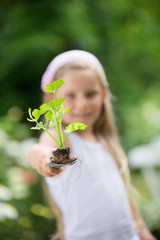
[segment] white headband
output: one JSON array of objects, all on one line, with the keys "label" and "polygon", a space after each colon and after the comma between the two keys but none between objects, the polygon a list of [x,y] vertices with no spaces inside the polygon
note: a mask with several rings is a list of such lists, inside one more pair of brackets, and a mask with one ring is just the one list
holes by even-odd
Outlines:
[{"label": "white headband", "polygon": [[52,83],[52,82],[57,71],[65,64],[73,61],[82,60],[96,67],[105,86],[109,85],[108,84],[105,72],[104,71],[103,67],[98,59],[92,54],[88,52],[80,50],[71,50],[60,54],[53,59],[48,66],[42,77],[41,84],[41,88],[43,92],[46,87],[46,85]]}]

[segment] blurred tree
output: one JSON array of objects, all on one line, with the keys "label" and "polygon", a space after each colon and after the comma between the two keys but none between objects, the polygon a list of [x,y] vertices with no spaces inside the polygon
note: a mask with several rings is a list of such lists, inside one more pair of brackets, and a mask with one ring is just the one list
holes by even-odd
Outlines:
[{"label": "blurred tree", "polygon": [[[149,1],[141,1],[135,0],[131,1],[123,0],[114,1],[110,0],[101,0],[97,2],[89,0],[74,0],[66,1],[62,0],[46,1],[30,1],[26,0],[20,1],[6,0],[2,0],[0,4],[0,25],[1,29],[0,44],[0,80],[1,84],[0,93],[2,103],[0,113],[5,114],[8,108],[14,105],[19,105],[25,113],[29,106],[34,108],[41,101],[40,80],[42,75],[51,59],[61,52],[71,49],[83,49],[91,52],[97,56],[104,66],[109,80],[112,92],[116,97],[113,102],[116,113],[119,119],[118,124],[120,132],[123,137],[123,143],[127,149],[136,144],[149,141],[154,134],[160,132],[159,128],[154,126],[155,121],[159,121],[160,117],[157,112],[157,106],[159,103],[159,78],[160,72],[159,68],[160,52],[159,41],[160,37],[159,24],[159,16],[160,4],[157,0]],[[144,112],[144,101],[151,102],[158,120],[150,121]],[[142,122],[146,123],[147,128],[150,127],[149,133],[144,137],[144,132],[146,128],[140,134]]]}]

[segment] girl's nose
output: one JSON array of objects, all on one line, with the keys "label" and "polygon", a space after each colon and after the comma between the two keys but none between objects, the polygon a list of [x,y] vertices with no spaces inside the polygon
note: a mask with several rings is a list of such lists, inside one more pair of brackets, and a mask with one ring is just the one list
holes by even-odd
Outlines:
[{"label": "girl's nose", "polygon": [[84,96],[79,96],[77,99],[76,103],[76,107],[81,110],[82,108],[82,110],[88,107],[89,102],[88,101],[86,97]]}]

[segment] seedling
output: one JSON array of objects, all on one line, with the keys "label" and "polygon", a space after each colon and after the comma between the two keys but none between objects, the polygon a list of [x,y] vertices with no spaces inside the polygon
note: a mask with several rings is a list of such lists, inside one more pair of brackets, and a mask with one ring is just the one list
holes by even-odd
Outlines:
[{"label": "seedling", "polygon": [[[71,109],[71,107],[68,107],[64,108],[63,103],[65,101],[65,97],[60,97],[58,100],[56,97],[56,92],[64,83],[64,81],[60,79],[60,80],[55,81],[54,80],[52,84],[47,84],[46,87],[45,92],[53,93],[53,100],[48,103],[45,103],[40,106],[39,109],[35,109],[32,111],[30,107],[28,111],[30,118],[27,118],[28,121],[37,123],[36,124],[36,125],[30,129],[37,130],[41,130],[41,129],[47,132],[52,139],[56,142],[58,148],[54,153],[54,159],[51,161],[55,163],[50,165],[54,165],[55,168],[58,163],[58,167],[59,166],[63,164],[69,164],[73,163],[77,159],[70,159],[69,154],[71,149],[65,148],[65,141],[69,135],[73,132],[77,130],[83,130],[88,126],[86,125],[78,122],[69,124],[65,129],[64,132],[67,133],[65,137],[63,136],[62,125],[62,121],[65,113]],[[57,136],[57,140],[48,130],[48,128],[52,128],[55,127]],[[45,121],[40,121],[40,118],[43,114]]]}]

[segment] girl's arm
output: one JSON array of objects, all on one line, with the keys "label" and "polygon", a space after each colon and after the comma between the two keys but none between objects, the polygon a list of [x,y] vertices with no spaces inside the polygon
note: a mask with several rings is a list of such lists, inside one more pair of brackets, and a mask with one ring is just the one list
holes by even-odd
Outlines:
[{"label": "girl's arm", "polygon": [[139,235],[141,239],[142,240],[157,240],[151,233],[145,224],[142,218],[141,217],[137,223],[137,229],[139,233]]},{"label": "girl's arm", "polygon": [[130,202],[133,215],[136,223],[136,227],[141,240],[157,240],[152,234],[149,230],[144,221],[140,213],[135,205],[131,200],[130,198]]},{"label": "girl's arm", "polygon": [[[49,135],[45,132],[43,132],[40,137],[39,142],[38,144],[34,144],[31,148],[29,152],[29,162],[30,166],[34,169],[40,174],[46,177],[52,177],[60,173],[63,169],[64,168],[56,169],[47,165],[47,164],[53,156],[53,151],[57,148],[55,144]],[[54,132],[51,133],[54,135]]]}]

